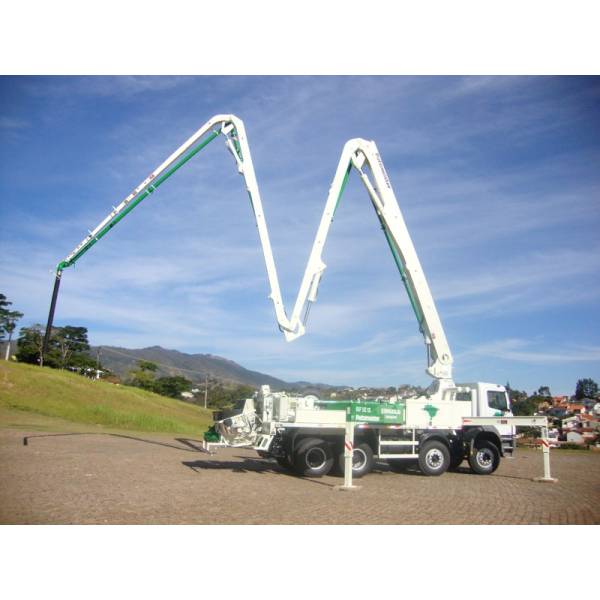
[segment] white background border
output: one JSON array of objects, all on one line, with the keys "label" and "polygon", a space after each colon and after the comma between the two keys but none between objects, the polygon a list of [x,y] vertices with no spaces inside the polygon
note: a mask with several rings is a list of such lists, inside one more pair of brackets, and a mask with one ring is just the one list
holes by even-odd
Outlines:
[{"label": "white background border", "polygon": [[[595,2],[518,1],[386,2],[380,0],[332,2],[309,0],[291,3],[266,1],[209,3],[143,1],[91,2],[56,0],[49,2],[3,3],[0,42],[0,72],[4,74],[596,74],[598,70],[598,16]],[[577,556],[594,556],[593,529],[559,526],[403,526],[385,527],[199,526],[161,527],[2,526],[0,552],[4,598],[103,598],[238,599],[257,598],[361,598],[413,596],[422,599],[547,595],[567,597],[577,560],[565,560],[564,548],[577,538]],[[206,499],[198,498],[199,511]]]}]

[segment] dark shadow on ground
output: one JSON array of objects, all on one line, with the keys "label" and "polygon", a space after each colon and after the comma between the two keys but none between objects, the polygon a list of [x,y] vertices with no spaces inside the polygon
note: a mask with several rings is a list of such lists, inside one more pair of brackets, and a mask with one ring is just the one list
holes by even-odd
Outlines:
[{"label": "dark shadow on ground", "polygon": [[209,460],[183,461],[182,464],[190,468],[194,471],[199,472],[203,470],[231,470],[232,472],[243,473],[251,472],[256,473],[285,473],[285,470],[277,465],[266,461],[255,460],[244,457],[243,460],[236,461],[222,460]]},{"label": "dark shadow on ground", "polygon": [[202,441],[189,438],[173,438],[182,445],[180,445],[141,438],[133,435],[101,432],[74,432],[70,433],[37,434],[23,437],[23,445],[28,446],[30,440],[37,438],[90,435],[122,438],[149,444],[157,445],[187,452],[195,452],[208,453],[201,447]]},{"label": "dark shadow on ground", "polygon": [[234,473],[252,473],[263,474],[267,473],[284,475],[310,483],[332,488],[336,485],[316,478],[310,478],[302,477],[285,469],[276,463],[269,460],[260,458],[254,459],[246,457],[236,457],[242,459],[237,461],[219,460],[210,460],[182,461],[183,465],[191,469],[195,472],[200,473],[204,470],[229,470]]}]

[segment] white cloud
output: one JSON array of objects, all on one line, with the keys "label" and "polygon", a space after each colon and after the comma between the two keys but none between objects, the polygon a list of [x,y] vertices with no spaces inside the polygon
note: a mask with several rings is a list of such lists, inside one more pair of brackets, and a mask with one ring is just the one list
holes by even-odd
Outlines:
[{"label": "white cloud", "polygon": [[16,130],[28,128],[32,125],[27,121],[25,119],[13,118],[5,116],[0,116],[0,129],[11,130]]},{"label": "white cloud", "polygon": [[529,340],[510,338],[512,339],[498,340],[478,345],[470,350],[463,352],[460,356],[476,355],[532,364],[553,365],[565,363],[585,363],[590,362],[595,363],[600,361],[600,346],[586,346],[567,344],[558,348],[556,352],[547,352],[548,343],[544,345],[542,349],[533,347],[533,343]]},{"label": "white cloud", "polygon": [[[118,106],[114,118],[105,118],[93,152],[87,135],[68,140],[74,153],[85,154],[87,165],[78,172],[48,169],[41,198],[20,192],[3,226],[2,282],[11,297],[25,307],[26,317],[44,321],[52,283],[49,271],[102,217],[205,120],[216,112],[233,112],[245,119],[282,286],[290,312],[344,140],[358,136],[376,139],[443,318],[460,348],[477,315],[499,326],[516,322],[518,315],[570,308],[589,309],[599,296],[600,250],[593,235],[599,218],[598,151],[594,145],[551,146],[545,141],[561,128],[576,127],[590,110],[577,113],[583,98],[545,97],[543,80],[501,78],[368,78],[182,79],[103,79],[49,80],[49,86],[34,84],[57,106],[72,92],[69,110],[44,110],[44,117],[62,119],[76,106],[85,111]],[[88,322],[94,343],[140,346],[156,343],[188,351],[213,351],[280,377],[345,381],[347,377],[389,380],[385,374],[422,373],[421,341],[404,291],[366,194],[354,176],[333,223],[324,256],[327,267],[318,302],[312,309],[306,337],[288,346],[275,328],[262,256],[243,184],[218,138],[87,254],[76,267],[65,272],[57,317]],[[534,142],[535,152],[523,153],[525,144]],[[513,357],[532,348],[510,348]],[[68,122],[62,131],[51,135],[67,136]],[[463,357],[476,363],[480,354]]]}]

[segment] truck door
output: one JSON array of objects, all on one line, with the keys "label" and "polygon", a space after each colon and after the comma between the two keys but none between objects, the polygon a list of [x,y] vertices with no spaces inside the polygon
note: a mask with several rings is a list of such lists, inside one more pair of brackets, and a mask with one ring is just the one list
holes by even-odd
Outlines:
[{"label": "truck door", "polygon": [[[512,417],[509,398],[505,389],[499,387],[495,389],[489,389],[482,390],[481,397],[481,402],[482,408],[480,416]],[[508,425],[497,425],[501,438],[505,439],[512,438],[516,432],[514,426]]]}]

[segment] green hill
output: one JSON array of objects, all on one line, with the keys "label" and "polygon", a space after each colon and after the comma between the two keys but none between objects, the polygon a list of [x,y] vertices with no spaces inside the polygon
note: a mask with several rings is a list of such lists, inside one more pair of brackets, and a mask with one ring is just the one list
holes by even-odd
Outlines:
[{"label": "green hill", "polygon": [[180,401],[135,388],[98,381],[94,381],[73,373],[23,364],[0,361],[0,426],[26,426],[38,428],[60,428],[72,424],[83,425],[87,427],[169,433],[201,434],[212,423],[211,411]]}]

